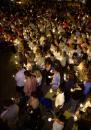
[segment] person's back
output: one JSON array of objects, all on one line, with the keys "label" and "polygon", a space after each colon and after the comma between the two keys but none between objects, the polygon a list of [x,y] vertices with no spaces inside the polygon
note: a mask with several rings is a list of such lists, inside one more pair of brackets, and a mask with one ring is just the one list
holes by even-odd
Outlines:
[{"label": "person's back", "polygon": [[6,118],[7,118],[9,122],[14,121],[15,123],[15,119],[16,121],[18,117],[19,107],[15,104],[11,106],[8,108],[8,113]]},{"label": "person's back", "polygon": [[39,101],[37,96],[35,92],[33,92],[32,91],[31,96],[28,102],[28,107],[27,107],[25,115],[22,119],[21,124],[22,122],[21,129],[23,130],[28,129],[31,130],[29,129],[34,130],[41,130],[43,124],[42,123],[42,119],[41,112],[39,104]]},{"label": "person's back", "polygon": [[24,73],[26,80],[24,86],[24,92],[26,96],[30,97],[32,92],[36,91],[37,89],[37,84],[38,86],[36,78],[33,74],[28,71],[25,71]]},{"label": "person's back", "polygon": [[31,84],[32,88],[32,92],[36,91],[38,85],[37,80],[34,76],[31,76],[31,82],[32,86]]},{"label": "person's back", "polygon": [[9,126],[10,126],[16,123],[18,119],[19,108],[17,104],[13,104],[9,106],[8,106],[6,110],[1,113],[1,118],[2,120],[7,122]]}]

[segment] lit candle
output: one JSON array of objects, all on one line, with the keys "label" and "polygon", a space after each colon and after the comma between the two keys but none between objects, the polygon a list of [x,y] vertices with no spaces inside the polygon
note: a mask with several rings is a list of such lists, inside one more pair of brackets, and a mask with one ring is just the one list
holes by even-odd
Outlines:
[{"label": "lit candle", "polygon": [[72,89],[69,91],[74,92],[74,89],[70,88]]},{"label": "lit candle", "polygon": [[80,105],[81,109],[83,106],[82,102]]},{"label": "lit candle", "polygon": [[53,93],[53,91],[54,90],[50,89],[50,93]]},{"label": "lit candle", "polygon": [[52,78],[52,76],[48,76],[48,78]]},{"label": "lit candle", "polygon": [[52,118],[48,118],[48,122],[51,122],[52,120]]},{"label": "lit candle", "polygon": [[82,82],[83,82],[82,78],[81,81]]},{"label": "lit candle", "polygon": [[66,82],[67,79],[66,74],[64,74],[64,79]]}]

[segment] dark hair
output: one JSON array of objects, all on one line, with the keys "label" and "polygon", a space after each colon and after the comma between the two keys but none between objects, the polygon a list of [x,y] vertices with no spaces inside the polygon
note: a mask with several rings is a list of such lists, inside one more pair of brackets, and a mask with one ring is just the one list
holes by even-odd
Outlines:
[{"label": "dark hair", "polygon": [[52,65],[52,62],[50,57],[49,57],[45,59],[45,64],[49,64]]},{"label": "dark hair", "polygon": [[56,115],[59,120],[63,122],[67,121],[66,120],[65,116],[60,112],[57,112]]},{"label": "dark hair", "polygon": [[5,101],[4,99],[4,104],[5,106],[9,106],[14,104],[14,101],[11,99],[6,99]]},{"label": "dark hair", "polygon": [[37,92],[32,92],[31,95],[31,97],[38,98],[38,96]]},{"label": "dark hair", "polygon": [[26,70],[24,73],[25,76],[31,77],[31,75],[30,71]]}]

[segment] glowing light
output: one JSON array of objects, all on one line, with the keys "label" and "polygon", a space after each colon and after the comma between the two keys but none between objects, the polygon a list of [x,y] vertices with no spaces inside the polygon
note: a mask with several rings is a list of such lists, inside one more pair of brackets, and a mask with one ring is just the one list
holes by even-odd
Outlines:
[{"label": "glowing light", "polygon": [[54,33],[55,32],[55,28],[51,31]]},{"label": "glowing light", "polygon": [[12,97],[11,100],[14,101],[16,99]]},{"label": "glowing light", "polygon": [[15,62],[16,66],[18,63],[16,60]]},{"label": "glowing light", "polygon": [[52,78],[52,76],[48,76],[48,78]]},{"label": "glowing light", "polygon": [[14,2],[14,0],[9,0],[12,2]]},{"label": "glowing light", "polygon": [[83,104],[80,104],[81,109],[83,106]]},{"label": "glowing light", "polygon": [[89,38],[89,34],[87,34],[87,38]]},{"label": "glowing light", "polygon": [[33,113],[32,109],[30,113],[32,114]]},{"label": "glowing light", "polygon": [[74,40],[76,40],[76,36],[75,35]]},{"label": "glowing light", "polygon": [[83,20],[85,20],[85,17],[83,17]]},{"label": "glowing light", "polygon": [[17,58],[16,54],[15,57],[16,58]]},{"label": "glowing light", "polygon": [[64,75],[64,79],[66,82],[67,78],[66,74],[64,74]]},{"label": "glowing light", "polygon": [[51,76],[48,76],[48,78],[51,78]]},{"label": "glowing light", "polygon": [[74,121],[77,121],[78,120],[77,116],[74,116]]},{"label": "glowing light", "polygon": [[53,73],[53,70],[50,70],[50,73]]},{"label": "glowing light", "polygon": [[51,122],[52,120],[52,118],[48,118],[48,122]]},{"label": "glowing light", "polygon": [[14,78],[15,76],[16,75],[11,76]]},{"label": "glowing light", "polygon": [[38,65],[37,61],[36,64],[37,65]]},{"label": "glowing light", "polygon": [[26,105],[29,106],[29,104]]},{"label": "glowing light", "polygon": [[81,81],[82,82],[83,82],[82,78]]},{"label": "glowing light", "polygon": [[20,0],[19,2],[15,2],[18,4],[22,4],[22,2]]},{"label": "glowing light", "polygon": [[69,91],[74,92],[74,89],[70,88],[72,89]]},{"label": "glowing light", "polygon": [[53,91],[54,90],[50,89],[50,93],[53,93]]}]

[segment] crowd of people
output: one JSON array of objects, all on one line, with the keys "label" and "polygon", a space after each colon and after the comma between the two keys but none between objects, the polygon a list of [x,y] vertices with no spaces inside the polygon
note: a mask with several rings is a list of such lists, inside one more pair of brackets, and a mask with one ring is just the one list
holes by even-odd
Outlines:
[{"label": "crowd of people", "polygon": [[[76,6],[72,7],[67,6],[67,8],[59,7],[54,7],[49,8],[42,6],[36,11],[33,5],[29,9],[12,13],[4,12],[0,9],[0,39],[7,42],[8,45],[13,46],[16,53],[15,58],[15,63],[18,69],[14,77],[16,82],[16,91],[18,94],[18,99],[11,99],[14,101],[8,101],[4,109],[1,113],[1,120],[9,126],[14,129],[16,124],[18,130],[42,130],[43,124],[44,124],[41,113],[40,104],[45,107],[46,111],[57,116],[47,119],[53,123],[53,130],[71,130],[73,127],[75,121],[77,121],[78,126],[78,130],[82,130],[84,127],[86,130],[90,130],[91,126],[91,94],[91,49],[91,19],[89,15],[86,11],[84,7],[77,4]],[[64,115],[65,111],[69,111],[71,115],[68,120]],[[24,116],[21,114],[24,113]]]}]

